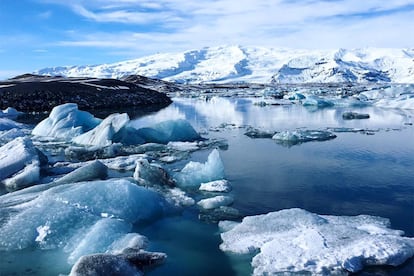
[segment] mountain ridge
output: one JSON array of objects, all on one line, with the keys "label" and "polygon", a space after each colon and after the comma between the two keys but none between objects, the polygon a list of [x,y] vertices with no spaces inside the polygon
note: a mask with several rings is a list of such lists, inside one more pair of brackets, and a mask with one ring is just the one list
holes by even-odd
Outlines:
[{"label": "mountain ridge", "polygon": [[65,66],[40,69],[35,74],[56,76],[75,77],[113,78],[120,79],[129,75],[141,75],[147,77],[180,83],[313,83],[353,82],[360,83],[414,83],[414,49],[376,48],[343,49],[327,50],[303,50],[279,48],[249,47],[237,46],[221,46],[217,47],[205,47],[200,49],[174,53],[164,53],[108,64],[73,66]]}]

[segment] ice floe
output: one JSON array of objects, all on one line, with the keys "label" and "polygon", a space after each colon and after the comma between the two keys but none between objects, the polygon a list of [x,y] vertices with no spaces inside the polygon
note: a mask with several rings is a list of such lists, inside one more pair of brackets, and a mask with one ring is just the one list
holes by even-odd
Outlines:
[{"label": "ice floe", "polygon": [[137,161],[137,164],[133,176],[141,185],[150,186],[156,185],[165,186],[175,186],[174,181],[170,177],[167,171],[159,165],[155,164],[150,164],[147,159],[141,159]]},{"label": "ice floe", "polygon": [[61,138],[67,140],[71,140],[72,138],[90,130],[99,124],[101,120],[95,117],[91,114],[87,112],[78,110],[77,104],[71,103],[60,105],[53,108],[48,118],[47,118],[42,121],[33,129],[32,134],[34,135]]},{"label": "ice floe", "polygon": [[330,140],[336,138],[336,135],[329,131],[321,130],[296,130],[292,131],[284,131],[276,133],[272,138],[273,139],[277,141],[291,145],[292,145],[305,142],[314,141],[323,141]]},{"label": "ice floe", "polygon": [[174,177],[178,185],[182,187],[194,187],[198,188],[202,182],[203,183],[223,179],[224,177],[224,166],[217,149],[214,149],[209,155],[207,161],[203,163],[191,161],[185,165],[185,167],[178,173]]},{"label": "ice floe", "polygon": [[245,217],[241,223],[229,222],[220,222],[220,226],[224,232],[221,235],[223,242],[220,246],[221,250],[243,254],[255,254],[251,262],[254,275],[270,275],[280,273],[293,273],[332,274],[344,272],[358,272],[366,266],[381,265],[389,265],[396,266],[401,264],[414,255],[414,238],[402,237],[403,231],[389,229],[390,223],[388,219],[366,215],[352,216],[335,216],[319,215],[300,209],[288,209],[261,215]]},{"label": "ice floe", "polygon": [[108,174],[108,169],[101,161],[95,160],[81,167],[76,169],[53,182],[60,184],[64,184],[71,183],[101,179],[105,179]]}]

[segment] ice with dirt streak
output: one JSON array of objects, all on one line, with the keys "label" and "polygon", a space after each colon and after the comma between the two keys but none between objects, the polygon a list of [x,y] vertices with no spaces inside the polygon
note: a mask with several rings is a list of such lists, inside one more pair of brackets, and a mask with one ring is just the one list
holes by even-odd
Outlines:
[{"label": "ice with dirt streak", "polygon": [[331,216],[314,214],[302,209],[288,209],[261,215],[245,217],[241,223],[221,221],[220,226],[224,232],[220,235],[223,241],[220,247],[223,251],[245,254],[254,254],[251,264],[253,268],[253,275],[271,275],[279,273],[304,273],[318,274],[356,272],[362,270],[365,266],[382,265],[398,266],[414,255],[414,238],[402,236],[404,232],[388,228],[390,224],[389,220],[384,218],[365,215],[353,216]]}]

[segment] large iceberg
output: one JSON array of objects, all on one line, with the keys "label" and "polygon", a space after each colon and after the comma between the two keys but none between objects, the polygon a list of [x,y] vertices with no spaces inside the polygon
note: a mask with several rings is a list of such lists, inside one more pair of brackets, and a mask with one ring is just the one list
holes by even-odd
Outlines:
[{"label": "large iceberg", "polygon": [[240,223],[224,221],[219,224],[224,231],[221,235],[223,242],[220,246],[221,250],[244,254],[255,254],[252,260],[254,275],[271,275],[279,273],[293,273],[330,274],[361,271],[365,266],[380,265],[389,265],[396,266],[401,264],[414,255],[414,238],[402,237],[403,231],[389,229],[390,223],[388,219],[366,215],[352,216],[337,216],[317,215],[301,209],[289,209],[262,215],[245,217]]},{"label": "large iceberg", "polygon": [[178,185],[182,187],[194,187],[198,188],[202,182],[203,183],[208,182],[216,180],[220,180],[224,178],[224,166],[217,149],[214,149],[208,157],[207,162],[203,163],[191,161],[178,173],[175,175],[175,179]]},{"label": "large iceberg", "polygon": [[123,249],[123,245],[130,246],[133,236],[125,237],[132,229],[132,225],[144,221],[155,219],[163,214],[165,210],[165,201],[158,193],[139,186],[125,179],[110,179],[112,180],[74,183],[52,186],[44,184],[0,196],[0,209],[2,216],[0,223],[0,250],[6,251],[29,248],[52,249],[60,248],[67,253],[69,263],[73,263],[81,256],[88,254],[103,252],[117,252]]},{"label": "large iceberg", "polygon": [[159,123],[152,126],[138,129],[138,134],[148,143],[156,143],[167,144],[168,142],[175,141],[191,142],[192,141],[199,140],[200,136],[194,129],[188,121],[181,119],[176,120],[170,120]]},{"label": "large iceberg", "polygon": [[19,137],[0,147],[0,182],[3,182],[8,188],[15,189],[33,184],[39,180],[40,176],[40,160],[38,151],[34,146],[31,140],[32,139]]},{"label": "large iceberg", "polygon": [[111,145],[113,141],[114,137],[130,120],[128,114],[125,113],[121,114],[116,113],[110,115],[106,118],[97,126],[93,129],[85,133],[73,138],[72,141],[78,144],[98,146],[103,147]]},{"label": "large iceberg", "polygon": [[101,120],[96,118],[91,114],[87,112],[78,110],[77,104],[71,103],[60,105],[53,108],[48,118],[47,118],[42,121],[33,129],[32,134],[34,135],[61,138],[67,140],[71,140],[72,138],[90,130],[99,124]]}]

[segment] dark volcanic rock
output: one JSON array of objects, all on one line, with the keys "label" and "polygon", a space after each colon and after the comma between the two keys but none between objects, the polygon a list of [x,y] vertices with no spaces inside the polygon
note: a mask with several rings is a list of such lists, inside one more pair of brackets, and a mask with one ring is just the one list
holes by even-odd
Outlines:
[{"label": "dark volcanic rock", "polygon": [[164,94],[138,84],[112,79],[76,78],[50,77],[27,74],[0,83],[0,109],[4,109],[8,107],[13,107],[20,111],[28,112],[33,111],[49,111],[54,107],[61,104],[70,102],[78,104],[80,110],[112,109],[134,107],[139,107],[158,106],[163,107],[171,104],[171,99]]},{"label": "dark volcanic rock", "polygon": [[367,114],[352,112],[344,112],[342,116],[344,120],[361,119],[368,119],[371,117],[369,116],[371,115]]}]

